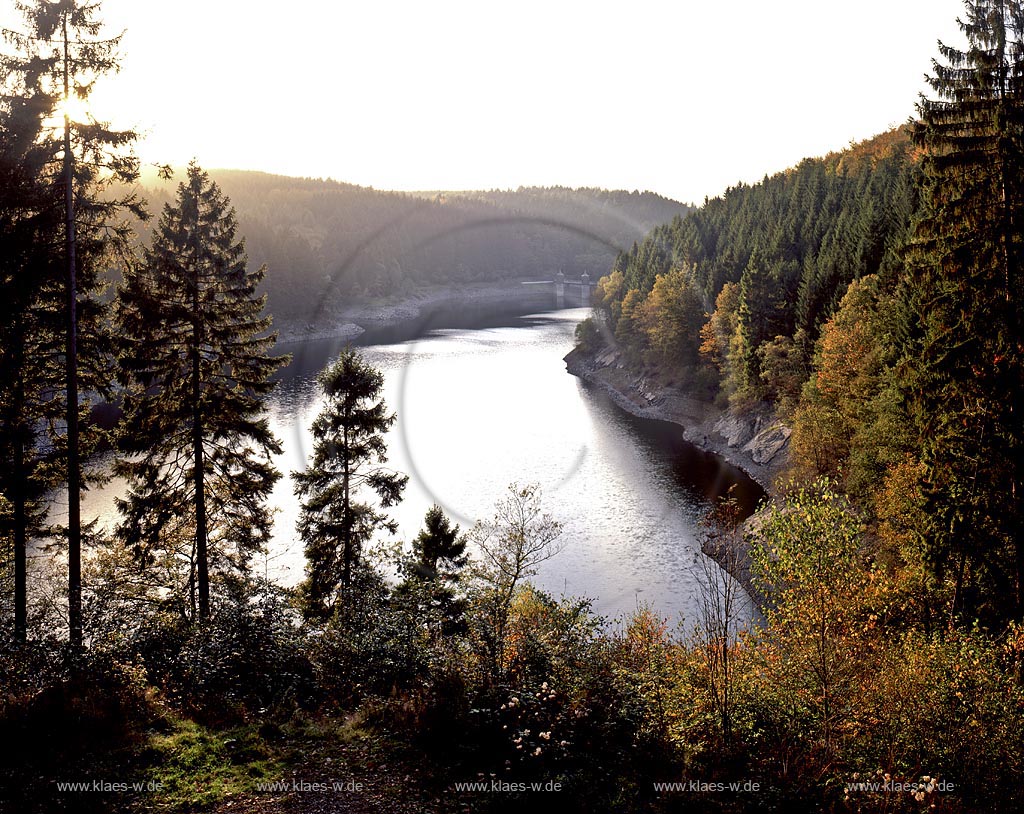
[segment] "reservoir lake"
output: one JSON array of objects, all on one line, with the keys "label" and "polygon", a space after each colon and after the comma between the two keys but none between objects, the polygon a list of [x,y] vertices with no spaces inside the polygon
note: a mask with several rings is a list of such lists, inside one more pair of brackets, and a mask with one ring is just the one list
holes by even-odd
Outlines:
[{"label": "reservoir lake", "polygon": [[[269,420],[284,449],[276,462],[283,474],[270,500],[276,509],[273,537],[266,556],[255,559],[253,567],[288,586],[303,578],[303,547],[294,530],[298,509],[289,473],[302,467],[312,448],[309,428],[322,405],[315,377],[348,344],[359,347],[367,360],[384,373],[386,404],[399,418],[388,435],[389,467],[411,476],[402,503],[390,511],[400,528],[394,539],[409,543],[421,527],[425,511],[435,502],[466,530],[478,519],[488,519],[511,482],[540,484],[545,510],[564,524],[561,553],[541,565],[532,582],[553,595],[590,597],[595,611],[613,622],[646,605],[671,623],[696,621],[705,577],[705,556],[700,552],[701,520],[714,501],[735,483],[741,504],[750,512],[762,494],[760,487],[739,469],[683,440],[681,428],[666,422],[638,418],[622,410],[599,388],[567,373],[562,358],[572,349],[575,326],[589,313],[585,308],[524,312],[523,304],[500,307],[440,308],[401,325],[370,330],[355,339],[320,339],[280,345],[278,351],[293,355],[269,401]],[[84,495],[83,520],[95,518],[108,527],[118,519],[113,500],[125,487],[116,479]],[[739,619],[754,619],[757,613],[742,590]],[[59,521],[64,501],[57,495],[52,518]]]}]

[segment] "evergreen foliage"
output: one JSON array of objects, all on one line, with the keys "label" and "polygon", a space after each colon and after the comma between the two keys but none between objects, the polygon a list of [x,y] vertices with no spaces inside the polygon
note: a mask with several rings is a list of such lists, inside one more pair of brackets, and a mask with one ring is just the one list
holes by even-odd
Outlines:
[{"label": "evergreen foliage", "polygon": [[61,400],[50,396],[63,386],[56,359],[63,343],[63,268],[50,242],[62,229],[62,209],[42,180],[50,157],[47,145],[40,140],[49,106],[47,100],[34,95],[5,97],[0,114],[0,458],[7,463],[0,470],[0,538],[4,543],[2,559],[11,564],[14,633],[19,640],[25,639],[27,620],[27,548],[29,541],[47,535],[45,493],[61,483],[52,441],[63,412]]},{"label": "evergreen foliage", "polygon": [[[876,273],[890,286],[902,269],[900,254],[917,203],[916,180],[918,170],[907,128],[900,128],[821,159],[806,159],[796,167],[751,186],[739,184],[687,216],[656,228],[642,241],[617,257],[609,274],[598,282],[596,304],[605,310],[616,329],[627,298],[637,309],[649,298],[658,278],[685,269],[690,290],[683,299],[696,299],[714,319],[717,298],[727,286],[739,286],[726,300],[731,312],[716,320],[716,341],[706,347],[723,376],[720,390],[740,404],[779,397],[779,385],[764,368],[765,354],[787,355],[786,374],[806,369],[816,338],[852,280]],[[679,350],[673,369],[696,368],[696,352],[710,338],[689,324],[676,328],[673,343]],[[765,349],[780,337],[791,340],[792,347]],[[638,343],[623,330],[626,351]],[[792,402],[800,389],[782,385]],[[726,322],[730,323],[730,335],[721,333]]]},{"label": "evergreen foliage", "polygon": [[339,591],[350,588],[363,546],[381,529],[394,533],[398,525],[376,506],[360,499],[360,491],[374,492],[382,508],[393,507],[400,499],[409,478],[384,468],[387,458],[384,435],[395,422],[396,414],[389,414],[381,395],[384,377],[355,351],[348,349],[317,377],[327,402],[311,427],[315,445],[308,469],[292,473],[296,495],[304,500],[296,527],[306,547],[307,577],[302,587],[303,611],[309,619],[328,619],[336,604]]},{"label": "evergreen foliage", "polygon": [[[803,476],[830,475],[878,522],[879,543],[895,546],[881,555],[914,570],[923,551],[931,567],[923,617],[931,618],[930,601],[942,606],[950,618],[1002,623],[1024,614],[1024,539],[1020,490],[1022,361],[1020,285],[1024,191],[1024,8],[1015,1],[969,2],[962,26],[968,45],[962,50],[942,45],[930,81],[934,97],[920,100],[920,121],[824,158],[804,160],[799,166],[749,187],[740,185],[689,216],[656,229],[617,260],[597,287],[595,299],[629,362],[656,366],[648,374],[676,380],[702,368],[688,352],[657,360],[649,351],[655,335],[681,349],[699,348],[702,362],[718,370],[719,392],[738,411],[766,401],[793,426],[793,472]],[[699,330],[654,314],[658,283],[671,274],[684,275],[689,287],[671,298],[679,307],[697,293],[708,314]]]},{"label": "evergreen foliage", "polygon": [[432,635],[462,632],[465,601],[462,595],[463,571],[468,561],[466,550],[467,540],[457,524],[453,526],[439,505],[433,505],[426,512],[423,528],[413,540],[411,556],[403,560],[400,569],[406,578],[397,591],[411,600],[417,616]]},{"label": "evergreen foliage", "polygon": [[[93,123],[48,127],[63,80],[114,68],[113,41],[96,42],[95,2],[21,3],[33,31],[0,76],[0,497],[1,580],[13,573],[14,637],[0,630],[0,741],[20,745],[0,759],[0,810],[264,810],[268,799],[253,781],[309,777],[342,765],[370,783],[335,792],[334,803],[355,810],[524,810],[553,788],[577,811],[1020,811],[1024,766],[1024,635],[1022,615],[1020,210],[1024,197],[1024,3],[1005,0],[967,2],[965,51],[943,46],[910,146],[905,129],[729,193],[621,253],[595,294],[604,315],[576,331],[587,353],[616,337],[627,361],[650,369],[718,371],[734,405],[765,398],[792,422],[796,474],[749,525],[729,500],[705,521],[718,527],[705,550],[742,576],[742,535],[751,548],[754,584],[764,593],[764,623],[737,633],[732,578],[708,560],[697,637],[679,638],[647,607],[616,626],[593,614],[589,600],[550,597],[528,581],[563,545],[563,526],[544,509],[538,486],[511,484],[492,516],[465,535],[434,505],[407,555],[384,564],[406,577],[396,586],[362,551],[378,532],[396,528],[384,510],[399,502],[408,479],[387,469],[385,434],[395,421],[381,397],[383,377],[351,349],[319,377],[327,403],[315,421],[312,465],[295,476],[309,571],[298,591],[247,577],[247,559],[266,541],[277,444],[262,414],[278,359],[258,291],[264,270],[250,271],[229,199],[196,165],[164,211],[141,263],[128,263],[116,306],[125,413],[118,470],[130,483],[118,542],[86,558],[85,626],[74,565],[69,570],[71,661],[59,622],[27,620],[24,553],[31,539],[45,535],[45,492],[66,478],[74,500],[84,443],[76,440],[78,380],[89,393],[111,389],[97,280],[130,236],[113,219],[125,209],[144,215],[135,198],[100,195],[107,181],[132,177],[135,162],[115,154],[132,139]],[[432,224],[462,236],[480,226],[469,214],[493,206],[507,222],[551,226],[552,213],[584,202],[614,210],[622,194],[557,190],[429,196]],[[407,290],[452,260],[429,229],[405,235],[438,266],[406,276],[400,262],[362,269],[351,290],[367,296]],[[156,781],[142,794],[63,791],[69,777],[93,786],[125,777]],[[70,560],[82,534],[71,512]],[[461,267],[448,282],[476,279],[478,270]],[[394,213],[420,198],[393,196]],[[518,200],[535,213],[517,221]],[[663,203],[640,195],[638,209]]]},{"label": "evergreen foliage", "polygon": [[265,299],[255,294],[265,270],[248,268],[243,242],[236,239],[236,221],[227,199],[199,167],[191,164],[174,205],[166,205],[143,263],[129,270],[119,293],[117,316],[122,340],[121,373],[125,388],[126,418],[119,442],[125,455],[116,470],[128,480],[128,495],[117,503],[124,518],[117,535],[148,566],[166,571],[166,585],[188,613],[209,616],[210,571],[245,570],[250,556],[261,549],[270,534],[271,517],[264,501],[279,476],[270,457],[281,452],[264,416],[264,399],[273,387],[270,377],[287,359],[268,355],[276,337],[268,332],[271,318],[261,315]]},{"label": "evergreen foliage", "polygon": [[969,46],[963,50],[942,45],[929,82],[935,98],[922,98],[914,138],[924,155],[925,205],[909,255],[913,273],[905,291],[909,321],[906,343],[909,365],[904,389],[920,446],[928,522],[924,533],[935,568],[955,582],[954,612],[972,617],[981,608],[1000,617],[1024,615],[1024,500],[1021,477],[1024,458],[1024,434],[1020,396],[1024,389],[1021,272],[1024,251],[1024,4],[1006,0],[969,1],[961,26]]},{"label": "evergreen foliage", "polygon": [[427,512],[424,519],[424,527],[413,541],[413,554],[414,558],[413,573],[419,579],[427,581],[439,581],[450,575],[451,571],[461,568],[466,562],[465,550],[467,541],[460,533],[459,525],[453,526],[439,505],[433,505]]},{"label": "evergreen foliage", "polygon": [[[36,202],[37,226],[51,220],[32,248],[33,260],[15,252],[11,259],[20,265],[21,308],[42,305],[50,315],[60,313],[62,335],[59,347],[53,342],[55,326],[25,323],[14,329],[12,349],[16,358],[30,349],[20,344],[29,341],[36,363],[44,363],[39,354],[57,351],[45,364],[60,364],[64,370],[63,382],[56,392],[47,388],[48,410],[63,403],[63,436],[53,441],[63,453],[68,502],[67,542],[69,631],[72,645],[80,649],[83,640],[81,562],[83,533],[80,514],[81,492],[85,484],[82,462],[96,439],[80,433],[90,394],[109,390],[110,370],[109,340],[104,334],[104,306],[99,298],[102,274],[128,254],[132,230],[121,218],[128,214],[140,223],[148,217],[145,208],[130,186],[138,179],[138,163],[130,151],[137,134],[113,129],[87,112],[79,122],[69,113],[72,97],[86,103],[97,80],[119,69],[119,37],[104,37],[98,2],[32,0],[15,4],[27,23],[25,33],[5,31],[5,38],[16,52],[0,59],[5,94],[3,106],[17,134],[13,140],[25,161],[20,168],[22,193],[36,184]],[[45,416],[23,412],[16,417],[15,455],[24,456],[15,472],[14,502],[16,550],[20,552],[32,511],[22,504],[31,497],[32,455],[27,450],[34,442],[24,428]],[[15,389],[28,386],[15,403],[34,387],[24,376],[15,376]],[[61,289],[56,289],[54,275],[43,267],[62,267]],[[53,229],[53,219],[60,213],[61,229]],[[16,319],[31,319],[28,311]]]}]

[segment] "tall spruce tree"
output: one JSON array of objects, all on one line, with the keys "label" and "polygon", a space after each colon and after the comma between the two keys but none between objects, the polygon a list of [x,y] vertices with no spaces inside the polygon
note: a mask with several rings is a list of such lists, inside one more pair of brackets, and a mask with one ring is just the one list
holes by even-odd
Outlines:
[{"label": "tall spruce tree", "polygon": [[27,550],[30,539],[46,536],[44,496],[49,488],[56,487],[54,458],[43,428],[56,425],[62,414],[61,401],[50,396],[62,387],[58,364],[54,364],[63,339],[61,311],[53,305],[63,300],[62,267],[54,253],[42,250],[62,228],[61,210],[41,180],[49,157],[42,135],[49,104],[35,95],[6,95],[0,107],[0,459],[7,463],[0,470],[0,494],[5,510],[0,511],[0,537],[13,562],[13,621],[16,640],[25,641],[27,630]]},{"label": "tall spruce tree", "polygon": [[205,618],[210,612],[210,570],[244,571],[252,554],[260,550],[269,537],[272,519],[264,501],[280,475],[270,457],[282,451],[264,416],[264,398],[274,386],[269,377],[288,359],[268,355],[276,336],[267,332],[272,320],[262,315],[265,299],[256,293],[266,269],[248,270],[243,241],[236,240],[236,219],[227,199],[194,162],[179,186],[175,203],[166,205],[143,263],[126,274],[116,315],[124,341],[121,364],[127,414],[120,447],[127,455],[116,468],[128,481],[128,495],[117,503],[124,518],[117,535],[149,566],[164,566],[177,596],[187,600],[189,612]]},{"label": "tall spruce tree", "polygon": [[383,374],[365,362],[357,352],[348,348],[338,360],[320,374],[319,381],[328,402],[312,424],[314,446],[311,464],[305,471],[293,473],[296,495],[303,499],[297,530],[306,545],[307,577],[303,585],[304,613],[310,619],[325,619],[333,612],[339,588],[349,588],[363,546],[381,529],[394,534],[398,525],[376,506],[358,499],[361,491],[373,492],[384,509],[398,504],[409,478],[383,467],[387,460],[384,435],[398,417],[389,413],[382,398]]},{"label": "tall spruce tree", "polygon": [[[29,127],[34,141],[22,170],[23,192],[34,184],[46,201],[37,211],[36,227],[59,212],[61,228],[40,230],[30,255],[7,256],[8,263],[17,263],[22,307],[34,304],[50,317],[57,312],[62,319],[60,347],[53,346],[51,327],[30,318],[14,328],[11,360],[20,373],[10,382],[26,396],[39,380],[28,366],[63,366],[62,398],[47,381],[46,414],[63,404],[63,427],[53,426],[57,448],[63,450],[68,498],[67,548],[68,564],[68,612],[70,641],[75,651],[83,646],[80,499],[84,483],[82,462],[90,442],[79,432],[89,393],[106,389],[110,370],[104,326],[104,307],[98,298],[100,273],[127,254],[132,230],[118,219],[126,209],[139,220],[147,218],[143,203],[132,193],[116,194],[112,187],[137,180],[139,166],[130,149],[137,134],[113,129],[87,112],[77,119],[71,115],[71,100],[86,102],[96,81],[118,69],[119,37],[103,37],[99,2],[34,0],[15,4],[26,20],[25,33],[5,31],[5,37],[16,53],[0,59],[5,91],[13,91],[14,107],[21,107],[20,125]],[[29,455],[13,472],[15,503],[33,492],[35,469],[29,462],[33,441],[25,431],[44,417],[30,410],[10,419],[22,428],[14,433],[15,453]],[[17,549],[37,525],[30,512],[15,511],[14,534]],[[54,264],[62,270],[60,290],[52,286]]]},{"label": "tall spruce tree", "polygon": [[953,585],[952,615],[970,618],[980,613],[1021,618],[1024,607],[1024,542],[1021,469],[1024,456],[1020,397],[1024,383],[1020,275],[1024,244],[1024,9],[1020,1],[984,0],[966,3],[966,14],[959,23],[969,45],[964,50],[942,45],[929,81],[935,98],[922,98],[914,138],[924,154],[926,210],[917,227],[910,257],[913,274],[908,289],[911,370],[906,385],[926,471],[924,487],[931,524],[924,532],[935,569]]}]

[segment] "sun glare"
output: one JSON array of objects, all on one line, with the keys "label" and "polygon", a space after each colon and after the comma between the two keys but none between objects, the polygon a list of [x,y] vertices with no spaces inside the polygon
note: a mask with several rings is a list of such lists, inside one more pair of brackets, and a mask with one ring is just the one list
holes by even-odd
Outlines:
[{"label": "sun glare", "polygon": [[87,122],[90,118],[90,113],[86,101],[73,94],[68,98],[63,99],[57,106],[54,113],[54,117],[62,123],[66,114],[72,122],[79,123]]}]

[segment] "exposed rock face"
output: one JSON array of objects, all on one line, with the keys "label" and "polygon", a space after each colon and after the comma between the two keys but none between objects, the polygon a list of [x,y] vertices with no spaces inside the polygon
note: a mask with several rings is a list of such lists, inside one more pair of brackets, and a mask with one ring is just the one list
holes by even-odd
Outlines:
[{"label": "exposed rock face", "polygon": [[714,424],[713,431],[720,436],[728,447],[734,449],[743,447],[752,439],[759,428],[762,420],[761,416],[738,416],[731,413],[725,413]]},{"label": "exposed rock face", "polygon": [[774,460],[778,454],[787,448],[792,431],[768,413],[762,411],[741,417],[731,413],[724,414],[714,425],[714,430],[729,448],[738,449],[750,455],[751,460],[757,464],[767,464]]},{"label": "exposed rock face", "polygon": [[792,429],[783,425],[779,422],[775,422],[761,431],[749,442],[744,446],[743,450],[749,452],[755,463],[766,464],[774,460],[781,451],[787,448],[790,437],[792,433]]},{"label": "exposed rock face", "polygon": [[[682,427],[685,440],[719,455],[745,471],[771,494],[774,478],[787,466],[789,442],[792,430],[777,419],[769,407],[764,406],[741,415],[690,397],[685,391],[660,385],[631,370],[615,349],[606,347],[591,355],[574,348],[565,358],[568,372],[603,388],[619,406],[637,416],[667,420]],[[756,512],[744,525],[745,533],[730,544],[713,537],[704,542],[703,550],[738,580],[760,609],[765,607],[765,599],[752,582],[749,549],[749,542],[766,515]]]},{"label": "exposed rock face", "polygon": [[770,492],[773,478],[786,466],[791,429],[779,422],[767,406],[740,415],[693,398],[683,390],[662,385],[637,373],[628,366],[617,349],[605,346],[591,355],[574,348],[565,358],[567,371],[603,388],[619,406],[640,417],[662,419],[682,426],[684,438],[694,444],[720,455],[733,464],[743,469]]}]

